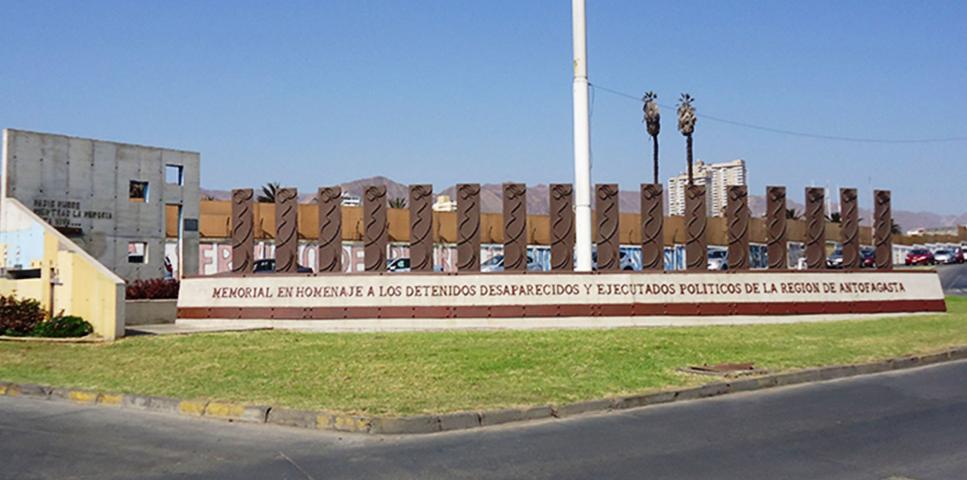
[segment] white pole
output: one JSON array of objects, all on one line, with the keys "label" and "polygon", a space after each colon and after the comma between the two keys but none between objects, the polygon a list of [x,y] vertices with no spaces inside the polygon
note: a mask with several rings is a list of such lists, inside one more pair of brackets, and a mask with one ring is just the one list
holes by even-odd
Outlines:
[{"label": "white pole", "polygon": [[589,89],[587,63],[586,30],[586,9],[585,0],[572,0],[573,54],[574,59],[573,92],[574,156],[576,203],[575,215],[576,271],[592,271],[591,226],[591,174],[590,151],[589,100]]}]

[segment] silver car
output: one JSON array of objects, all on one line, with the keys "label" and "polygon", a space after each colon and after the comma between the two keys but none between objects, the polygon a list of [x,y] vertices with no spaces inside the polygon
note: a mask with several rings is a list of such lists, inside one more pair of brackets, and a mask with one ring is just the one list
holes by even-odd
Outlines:
[{"label": "silver car", "polygon": [[949,264],[956,263],[957,259],[955,250],[945,249],[938,249],[933,253],[936,264]]}]

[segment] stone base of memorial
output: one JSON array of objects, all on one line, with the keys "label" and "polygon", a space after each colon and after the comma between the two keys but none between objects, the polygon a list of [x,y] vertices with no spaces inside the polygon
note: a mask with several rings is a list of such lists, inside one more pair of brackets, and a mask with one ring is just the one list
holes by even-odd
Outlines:
[{"label": "stone base of memorial", "polygon": [[522,273],[460,274],[419,273],[263,275],[191,277],[183,280],[178,301],[178,323],[247,322],[252,325],[301,328],[317,322],[338,321],[350,328],[355,320],[370,329],[381,324],[375,320],[409,320],[405,322],[384,322],[388,328],[468,328],[514,326],[510,323],[481,321],[488,319],[523,319],[528,327],[575,326],[574,319],[584,318],[583,327],[599,318],[603,327],[609,318],[637,318],[636,325],[646,324],[649,317],[689,316],[710,318],[708,323],[723,323],[714,317],[743,316],[775,317],[777,321],[789,321],[788,316],[939,312],[947,310],[937,273],[924,271],[846,272],[751,272],[725,273]]}]

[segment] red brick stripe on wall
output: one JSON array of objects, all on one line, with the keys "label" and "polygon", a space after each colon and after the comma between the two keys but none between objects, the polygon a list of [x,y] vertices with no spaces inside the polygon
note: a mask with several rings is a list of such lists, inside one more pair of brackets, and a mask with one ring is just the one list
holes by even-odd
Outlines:
[{"label": "red brick stripe on wall", "polygon": [[946,312],[946,306],[944,300],[895,300],[889,301],[821,302],[720,303],[662,304],[642,304],[514,305],[488,306],[374,307],[225,307],[178,307],[178,319],[267,319],[290,320],[381,319],[426,318],[508,318],[531,317],[539,318],[589,316],[602,317],[654,316],[800,315],[807,314],[842,314],[926,312]]}]

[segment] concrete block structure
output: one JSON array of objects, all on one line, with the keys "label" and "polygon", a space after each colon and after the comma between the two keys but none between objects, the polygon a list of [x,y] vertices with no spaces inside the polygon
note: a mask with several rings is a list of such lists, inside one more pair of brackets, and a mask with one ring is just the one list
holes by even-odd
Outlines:
[{"label": "concrete block structure", "polygon": [[[162,278],[174,270],[180,275],[197,273],[198,267],[200,164],[200,153],[10,129],[3,130],[2,172],[3,178],[0,196],[17,200],[109,269],[125,280]],[[177,258],[165,259],[166,216],[177,216],[178,236]]]}]

